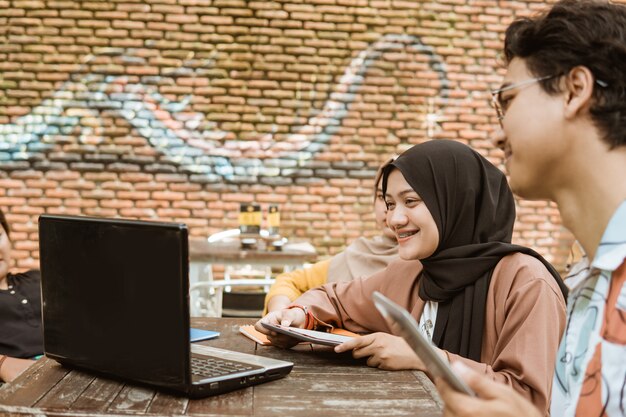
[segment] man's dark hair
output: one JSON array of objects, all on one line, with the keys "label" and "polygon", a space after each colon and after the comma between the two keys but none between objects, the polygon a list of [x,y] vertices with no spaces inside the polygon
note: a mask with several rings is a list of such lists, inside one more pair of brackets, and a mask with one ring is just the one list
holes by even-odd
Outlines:
[{"label": "man's dark hair", "polygon": [[10,231],[9,226],[3,211],[0,208],[0,223],[3,227],[7,235],[7,237],[10,237]]},{"label": "man's dark hair", "polygon": [[[589,69],[596,79],[590,111],[592,120],[604,135],[604,140],[613,148],[626,145],[626,6],[614,4],[605,1],[583,0],[561,0],[546,12],[536,17],[517,20],[510,25],[506,32],[504,51],[507,66],[515,57],[523,59],[530,72],[537,77],[567,74],[574,67],[583,66]],[[542,88],[549,94],[559,93],[559,76],[541,81]]]}]

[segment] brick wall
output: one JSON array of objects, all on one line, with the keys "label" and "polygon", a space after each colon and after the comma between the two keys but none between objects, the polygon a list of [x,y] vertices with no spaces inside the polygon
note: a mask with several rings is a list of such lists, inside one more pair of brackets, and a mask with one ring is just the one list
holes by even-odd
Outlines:
[{"label": "brick wall", "polygon": [[[322,256],[336,253],[357,236],[375,234],[372,210],[372,177],[382,160],[426,139],[457,139],[471,145],[501,167],[502,155],[489,141],[496,125],[495,113],[489,106],[489,89],[497,86],[503,73],[497,59],[504,28],[513,19],[544,7],[543,1],[464,1],[315,0],[299,1],[190,0],[132,1],[0,0],[0,203],[12,225],[18,267],[37,266],[37,215],[48,212],[187,222],[193,236],[206,236],[222,229],[236,227],[240,202],[280,205],[284,235],[310,239]],[[571,241],[554,206],[543,202],[520,201],[514,242],[533,246],[562,269]]]}]

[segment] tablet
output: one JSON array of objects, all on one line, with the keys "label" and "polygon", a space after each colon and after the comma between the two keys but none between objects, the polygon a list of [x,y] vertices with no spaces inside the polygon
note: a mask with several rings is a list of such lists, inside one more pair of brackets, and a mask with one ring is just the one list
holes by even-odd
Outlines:
[{"label": "tablet", "polygon": [[344,342],[352,339],[352,337],[330,333],[285,326],[271,324],[266,322],[261,322],[262,326],[269,330],[286,335],[298,340],[316,344],[331,346],[336,346]]},{"label": "tablet", "polygon": [[373,298],[374,304],[386,321],[391,331],[397,335],[403,337],[420,358],[427,367],[433,378],[441,377],[455,390],[471,396],[477,396],[463,380],[457,376],[450,366],[448,362],[443,359],[434,348],[431,341],[426,338],[419,330],[418,324],[412,316],[404,309],[378,292],[373,292]]}]

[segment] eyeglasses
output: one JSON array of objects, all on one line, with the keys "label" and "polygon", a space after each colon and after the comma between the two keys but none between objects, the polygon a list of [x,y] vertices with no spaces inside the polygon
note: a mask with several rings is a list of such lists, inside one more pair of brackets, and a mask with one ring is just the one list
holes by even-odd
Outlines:
[{"label": "eyeglasses", "polygon": [[[506,91],[525,86],[529,85],[556,77],[563,74],[554,74],[550,75],[541,77],[533,78],[516,83],[508,85],[499,89],[491,91],[492,99],[492,105],[496,111],[498,120],[502,128],[504,126],[502,122],[506,112],[506,110],[502,104],[502,98],[501,93]],[[598,79],[594,79],[595,83],[599,86],[604,88],[608,87],[608,83]]]},{"label": "eyeglasses", "polygon": [[533,84],[542,81],[547,80],[559,76],[559,74],[552,75],[534,78],[522,81],[518,83],[511,84],[496,90],[491,90],[492,100],[492,105],[496,111],[497,117],[501,127],[503,127],[502,122],[506,111],[503,107],[501,97],[502,99],[501,93],[507,91],[517,88]]}]

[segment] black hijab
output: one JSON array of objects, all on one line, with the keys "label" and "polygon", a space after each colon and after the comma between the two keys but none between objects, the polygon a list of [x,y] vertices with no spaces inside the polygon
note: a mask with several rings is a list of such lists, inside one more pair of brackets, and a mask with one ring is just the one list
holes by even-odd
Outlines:
[{"label": "black hijab", "polygon": [[438,228],[440,241],[437,248],[431,256],[421,260],[423,267],[419,284],[419,295],[423,300],[439,302],[433,341],[439,347],[448,351],[476,361],[480,360],[487,294],[494,268],[503,257],[514,252],[527,254],[540,260],[554,277],[566,298],[567,290],[556,270],[546,260],[533,250],[525,247],[511,244],[515,213],[514,198],[503,173],[483,157],[466,145],[450,140],[434,140],[414,146],[402,154],[386,168],[383,178],[383,192],[386,192],[388,175],[394,168],[400,171],[409,185],[417,192],[430,212]]}]

